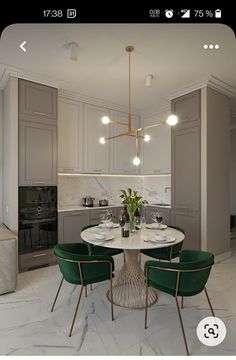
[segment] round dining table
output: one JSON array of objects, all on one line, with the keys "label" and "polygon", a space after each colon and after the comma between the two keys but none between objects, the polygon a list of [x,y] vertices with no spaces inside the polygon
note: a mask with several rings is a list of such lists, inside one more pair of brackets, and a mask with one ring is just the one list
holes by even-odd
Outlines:
[{"label": "round dining table", "polygon": [[[141,267],[139,261],[139,255],[141,250],[146,249],[156,249],[174,245],[184,240],[184,235],[182,232],[170,227],[164,230],[158,230],[154,228],[149,229],[145,227],[141,229],[137,230],[128,237],[121,237],[121,227],[114,227],[111,229],[105,229],[106,235],[106,240],[97,240],[95,235],[105,230],[97,225],[81,232],[81,237],[84,241],[93,245],[98,245],[108,248],[123,249],[125,256],[125,261],[120,271],[115,277],[113,281],[113,303],[116,305],[127,308],[136,309],[141,309],[145,307],[146,295],[146,289],[144,271]],[[157,292],[153,288],[148,288],[148,306],[150,306],[156,302],[158,298]],[[155,234],[164,234],[169,241],[172,237],[173,242],[155,243]],[[110,290],[108,290],[107,295],[108,300],[111,301]]]}]

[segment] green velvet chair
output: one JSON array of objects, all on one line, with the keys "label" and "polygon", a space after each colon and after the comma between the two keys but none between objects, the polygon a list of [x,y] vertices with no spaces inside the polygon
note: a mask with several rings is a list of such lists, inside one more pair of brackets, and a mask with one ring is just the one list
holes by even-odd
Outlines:
[{"label": "green velvet chair", "polygon": [[77,313],[83,290],[89,284],[101,282],[106,280],[110,280],[111,306],[111,310],[112,320],[114,320],[113,305],[112,280],[114,268],[114,262],[113,258],[107,255],[89,255],[87,244],[77,243],[71,244],[59,244],[54,247],[54,252],[57,259],[60,270],[62,274],[62,278],[51,309],[52,312],[56,303],[63,281],[65,280],[70,283],[76,285],[81,285],[79,297],[76,307],[71,326],[69,334],[69,337],[71,337]]},{"label": "green velvet chair", "polygon": [[180,254],[180,263],[157,261],[145,261],[146,290],[145,323],[145,330],[147,327],[147,302],[148,288],[149,286],[171,295],[175,297],[179,318],[187,354],[189,355],[189,352],[187,343],[182,319],[178,300],[178,296],[187,297],[196,295],[204,290],[206,295],[209,306],[213,317],[215,316],[205,285],[206,285],[212,266],[214,263],[214,255],[210,252],[190,250],[183,250]]},{"label": "green velvet chair", "polygon": [[[90,254],[97,255],[103,255],[114,256],[119,254],[123,252],[123,250],[122,249],[118,249],[108,248],[96,245],[91,244],[86,242],[87,241],[82,241],[88,246],[89,252]],[[95,225],[88,225],[84,227],[83,227],[82,231],[99,225],[97,224]]]},{"label": "green velvet chair", "polygon": [[[179,243],[174,245],[162,248],[154,249],[147,249],[141,250],[141,253],[150,257],[160,260],[166,260],[171,262],[172,259],[179,257],[179,255],[183,245],[183,241]],[[183,229],[179,227],[175,226],[169,226],[167,227],[172,228],[180,231],[184,234],[185,233]]]}]

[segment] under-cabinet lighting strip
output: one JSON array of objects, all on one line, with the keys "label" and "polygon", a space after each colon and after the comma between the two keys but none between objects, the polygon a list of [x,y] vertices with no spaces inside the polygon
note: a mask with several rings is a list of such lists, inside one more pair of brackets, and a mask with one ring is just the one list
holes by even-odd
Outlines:
[{"label": "under-cabinet lighting strip", "polygon": [[132,177],[139,178],[152,177],[156,177],[171,176],[171,174],[170,173],[156,174],[142,175],[136,174],[138,175],[132,174],[101,174],[93,173],[95,174],[77,173],[66,173],[62,172],[64,173],[58,173],[58,176],[73,176],[96,177]]}]

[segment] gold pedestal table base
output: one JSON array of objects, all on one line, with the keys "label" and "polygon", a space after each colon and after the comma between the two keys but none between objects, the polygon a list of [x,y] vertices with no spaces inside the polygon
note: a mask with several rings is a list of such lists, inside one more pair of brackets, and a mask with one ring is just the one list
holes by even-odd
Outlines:
[{"label": "gold pedestal table base", "polygon": [[[125,256],[125,262],[122,268],[113,281],[113,303],[116,305],[127,308],[136,309],[142,309],[145,307],[146,295],[146,287],[144,273],[142,269],[139,264],[139,250],[124,250]],[[158,298],[157,292],[150,288],[148,290],[148,306],[150,306],[156,302]],[[110,302],[111,300],[110,289],[107,293],[107,297]]]}]

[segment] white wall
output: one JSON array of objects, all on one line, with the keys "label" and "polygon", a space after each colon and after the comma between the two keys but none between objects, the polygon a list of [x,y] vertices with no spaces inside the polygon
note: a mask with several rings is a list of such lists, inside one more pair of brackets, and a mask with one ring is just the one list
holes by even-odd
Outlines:
[{"label": "white wall", "polygon": [[15,232],[18,232],[18,79],[11,76],[3,92],[3,125],[3,221],[9,229]]},{"label": "white wall", "polygon": [[3,148],[2,139],[3,141],[2,134],[2,126],[3,108],[3,92],[4,91],[0,90],[0,223],[2,223],[3,219],[3,212],[2,214],[3,209],[3,205],[2,190],[2,178],[3,174],[2,172],[3,160],[2,151],[3,153]]},{"label": "white wall", "polygon": [[236,215],[236,128],[230,130],[230,139],[231,140],[230,147],[230,211],[231,215]]}]

